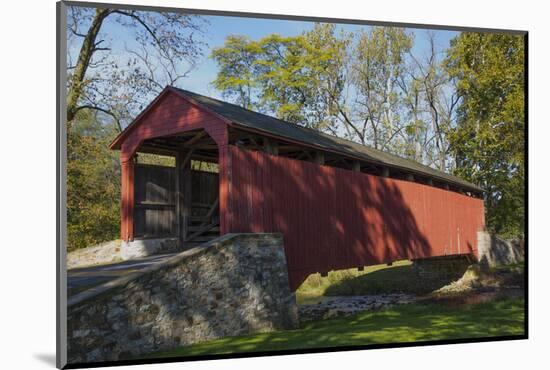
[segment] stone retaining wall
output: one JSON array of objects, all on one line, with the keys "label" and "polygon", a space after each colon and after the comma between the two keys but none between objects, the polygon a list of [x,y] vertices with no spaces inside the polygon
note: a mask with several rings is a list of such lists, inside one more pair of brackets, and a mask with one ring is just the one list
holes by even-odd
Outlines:
[{"label": "stone retaining wall", "polygon": [[417,282],[418,284],[422,284],[434,288],[439,287],[458,279],[461,278],[473,261],[468,255],[450,255],[448,256],[442,256],[413,260],[413,268],[419,278]]},{"label": "stone retaining wall", "polygon": [[487,232],[478,232],[478,256],[480,264],[491,267],[495,267],[500,265],[513,264],[521,262],[524,260],[524,245],[522,241],[518,240],[504,240],[494,235],[492,235]]},{"label": "stone retaining wall", "polygon": [[79,268],[101,264],[107,264],[119,262],[123,260],[121,253],[121,246],[122,240],[116,240],[110,241],[93,246],[76,250],[68,253],[67,256],[67,269]]},{"label": "stone retaining wall", "polygon": [[150,267],[146,270],[119,279],[81,293],[68,300],[68,363],[94,362],[136,358],[150,353],[226,336],[294,328],[298,325],[297,311],[294,293],[290,290],[282,238],[281,234],[228,234],[209,243],[181,253],[166,261]]},{"label": "stone retaining wall", "polygon": [[155,238],[153,239],[136,239],[132,241],[122,241],[121,248],[121,256],[123,260],[127,260],[159,254],[174,253],[182,250],[178,246],[177,238]]}]

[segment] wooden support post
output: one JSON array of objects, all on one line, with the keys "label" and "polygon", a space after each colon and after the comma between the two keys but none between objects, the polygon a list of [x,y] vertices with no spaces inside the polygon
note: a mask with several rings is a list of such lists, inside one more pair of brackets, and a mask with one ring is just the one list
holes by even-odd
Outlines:
[{"label": "wooden support post", "polygon": [[190,241],[194,239],[215,227],[219,225],[219,221],[217,221],[217,222],[209,224],[204,224],[200,226],[199,230],[198,230],[192,234],[187,237],[186,241]]},{"label": "wooden support post", "polygon": [[[209,210],[206,215],[207,218],[211,219],[217,209],[218,209],[219,205],[219,196],[218,196],[215,201],[211,206]],[[209,221],[211,221],[210,219]]]},{"label": "wooden support post", "polygon": [[192,186],[191,156],[193,151],[191,149],[187,154],[184,163],[182,163],[182,169],[181,173],[182,179],[182,206],[181,210],[182,218],[182,234],[183,240],[186,240],[189,234],[189,222],[191,214],[192,192],[191,186]]},{"label": "wooden support post", "polygon": [[[255,148],[259,150],[262,149],[258,144],[258,143],[254,137],[255,136],[249,135],[246,137],[249,139],[250,143],[254,145],[254,149]],[[265,147],[264,145],[264,149],[265,151]],[[264,142],[265,144],[265,141]]]},{"label": "wooden support post", "polygon": [[184,147],[190,147],[197,142],[207,134],[205,130],[198,132],[197,134],[184,144]]},{"label": "wooden support post", "polygon": [[277,142],[272,142],[272,153],[270,154],[277,155],[279,154],[279,147]]},{"label": "wooden support post", "polygon": [[271,139],[267,137],[264,137],[263,140],[263,147],[264,151],[270,154],[272,153]]},{"label": "wooden support post", "polygon": [[134,185],[134,159],[132,158],[125,160],[121,155],[121,239],[125,241],[132,241],[134,238],[134,192],[135,194]]},{"label": "wooden support post", "polygon": [[314,162],[317,164],[322,165],[324,165],[325,161],[325,158],[324,153],[320,152],[315,152]]},{"label": "wooden support post", "polygon": [[220,229],[220,236],[232,231],[232,227],[231,223],[232,219],[232,210],[230,206],[230,195],[229,191],[231,178],[231,155],[230,146],[226,143],[219,146],[218,158],[219,174],[219,207]]},{"label": "wooden support post", "polygon": [[389,177],[390,175],[390,173],[389,168],[385,167],[382,170],[382,176],[385,177]]},{"label": "wooden support post", "polygon": [[263,139],[263,143],[264,151],[270,154],[277,155],[278,155],[278,143],[274,141],[267,137],[264,137]]},{"label": "wooden support post", "polygon": [[182,187],[181,170],[183,158],[183,152],[177,152],[175,158],[175,214],[176,230],[176,234],[180,247],[183,241],[182,230],[182,213],[181,209],[182,205],[182,193],[181,189]]},{"label": "wooden support post", "polygon": [[175,198],[176,233],[180,244],[186,240],[189,233],[189,220],[191,213],[191,157],[194,150],[189,150],[187,151],[181,151],[176,154],[175,181]]},{"label": "wooden support post", "polygon": [[354,161],[352,165],[352,167],[353,171],[357,172],[361,172],[361,168],[360,163],[359,161]]}]

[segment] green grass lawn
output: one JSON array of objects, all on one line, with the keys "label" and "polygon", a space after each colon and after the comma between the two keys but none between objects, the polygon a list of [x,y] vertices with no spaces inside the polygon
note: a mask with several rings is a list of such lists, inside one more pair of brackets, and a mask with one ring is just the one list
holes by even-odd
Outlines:
[{"label": "green grass lawn", "polygon": [[305,323],[301,328],[294,330],[265,333],[244,336],[228,337],[212,341],[179,348],[172,351],[154,354],[150,357],[187,356],[262,351],[272,351],[292,349],[321,348],[388,343],[416,342],[420,341],[514,335],[523,335],[524,315],[523,299],[515,298],[481,303],[476,305],[452,307],[439,304],[414,304],[398,306],[378,311],[365,311],[349,317]]}]

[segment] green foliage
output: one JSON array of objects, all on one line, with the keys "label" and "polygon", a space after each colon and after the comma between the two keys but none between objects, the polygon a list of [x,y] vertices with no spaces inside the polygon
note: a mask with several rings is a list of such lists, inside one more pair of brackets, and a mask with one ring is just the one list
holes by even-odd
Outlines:
[{"label": "green foliage", "polygon": [[339,33],[333,24],[316,24],[313,29],[291,38],[274,34],[256,41],[240,36],[230,36],[223,47],[214,50],[212,56],[221,67],[213,84],[227,96],[237,96],[236,102],[243,106],[274,114],[279,118],[308,127],[326,131],[451,172],[486,189],[486,223],[491,231],[505,237],[522,236],[524,231],[524,100],[523,39],[519,36],[479,33],[463,33],[454,39],[445,59],[441,58],[433,34],[428,33],[429,52],[426,58],[415,57],[412,52],[413,36],[401,28],[377,27],[355,34]]},{"label": "green foliage", "polygon": [[257,83],[255,79],[255,61],[259,52],[259,46],[253,41],[244,36],[235,35],[231,35],[226,38],[224,46],[213,49],[211,56],[217,61],[219,68],[217,78],[213,81],[213,85],[219,90],[223,92],[224,97],[233,98],[240,105],[248,109],[254,109],[252,102],[252,93]]},{"label": "green foliage", "polygon": [[119,235],[120,215],[120,170],[117,152],[111,151],[108,146],[117,133],[113,126],[105,125],[97,121],[96,117],[87,110],[82,110],[77,115],[68,132],[67,143],[67,205],[68,251],[86,247],[105,241],[116,239]]},{"label": "green foliage", "polygon": [[274,33],[255,42],[243,36],[232,35],[226,38],[225,46],[213,50],[211,56],[219,65],[218,75],[212,84],[226,96],[234,98],[236,103],[246,108],[272,112],[281,119],[308,127],[323,129],[334,125],[334,100],[340,93],[343,88],[342,69],[350,39],[349,35],[342,33],[337,36],[335,26],[330,24],[316,24],[313,30],[294,37],[283,37]]},{"label": "green foliage", "polygon": [[499,300],[468,306],[446,306],[438,304],[410,304],[392,307],[384,310],[366,311],[344,318],[314,321],[303,324],[299,329],[230,337],[178,348],[170,351],[151,355],[152,358],[164,358],[170,356],[188,356],[265,351],[362,345],[386,343],[397,343],[466,338],[480,338],[510,335],[524,335],[524,299],[516,299]]},{"label": "green foliage", "polygon": [[192,160],[191,163],[191,168],[192,170],[208,172],[215,173],[219,173],[219,167],[217,163],[212,163],[201,161],[196,160]]},{"label": "green foliage", "polygon": [[459,92],[462,97],[457,127],[449,135],[452,151],[456,158],[456,169],[455,174],[480,185],[486,190],[487,225],[491,231],[506,237],[524,235],[524,141],[525,120],[524,113],[524,37],[511,35],[479,33],[463,33],[453,40],[447,61],[447,66],[452,76],[457,79]]},{"label": "green foliage", "polygon": [[139,153],[137,156],[137,163],[144,164],[156,165],[160,166],[175,167],[175,157],[171,156],[160,155],[147,153]]}]

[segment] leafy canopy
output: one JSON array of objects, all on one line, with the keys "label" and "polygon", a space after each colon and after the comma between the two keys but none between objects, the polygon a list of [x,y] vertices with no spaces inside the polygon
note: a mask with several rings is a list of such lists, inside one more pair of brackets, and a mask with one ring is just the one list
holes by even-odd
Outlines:
[{"label": "leafy canopy", "polygon": [[457,165],[455,174],[480,185],[486,189],[487,223],[492,231],[507,236],[515,236],[522,235],[524,231],[524,174],[525,170],[524,155],[525,131],[524,102],[524,41],[521,36],[494,34],[463,33],[452,41],[452,45],[447,58],[447,67],[450,73],[458,82],[457,87],[462,97],[457,126],[449,135],[452,151],[456,158]]}]

